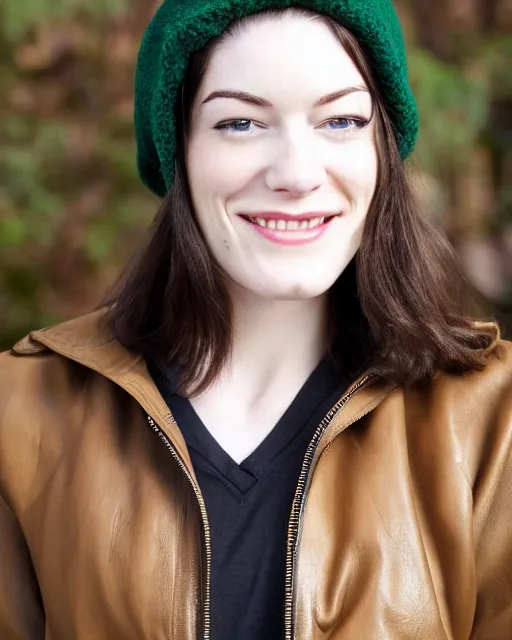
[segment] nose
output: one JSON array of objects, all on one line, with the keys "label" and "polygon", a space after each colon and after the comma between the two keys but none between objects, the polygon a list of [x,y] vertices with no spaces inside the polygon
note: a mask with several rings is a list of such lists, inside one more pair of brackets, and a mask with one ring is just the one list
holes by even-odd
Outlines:
[{"label": "nose", "polygon": [[326,178],[325,168],[314,148],[312,141],[308,140],[306,136],[295,136],[287,140],[283,140],[276,144],[273,161],[268,168],[266,175],[266,186],[273,191],[286,192],[293,196],[303,196],[318,189]]}]

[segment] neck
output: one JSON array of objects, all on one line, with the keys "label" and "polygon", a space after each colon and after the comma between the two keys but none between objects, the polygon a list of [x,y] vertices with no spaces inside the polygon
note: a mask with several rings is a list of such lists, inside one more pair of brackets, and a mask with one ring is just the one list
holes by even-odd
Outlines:
[{"label": "neck", "polygon": [[226,376],[233,381],[244,381],[244,388],[262,391],[266,388],[278,388],[295,380],[300,383],[311,373],[326,352],[326,318],[327,314],[326,295],[304,300],[270,300],[259,297],[246,290],[241,290],[235,287],[231,292],[233,308],[233,340],[231,356],[226,367]]}]

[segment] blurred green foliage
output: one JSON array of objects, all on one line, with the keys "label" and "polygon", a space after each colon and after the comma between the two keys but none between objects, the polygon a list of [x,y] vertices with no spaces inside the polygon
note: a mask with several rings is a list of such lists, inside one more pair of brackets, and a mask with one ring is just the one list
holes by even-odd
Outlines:
[{"label": "blurred green foliage", "polygon": [[2,22],[3,29],[7,42],[16,43],[32,28],[44,22],[65,21],[71,20],[81,15],[86,15],[99,20],[106,20],[126,12],[130,6],[130,2],[126,0],[25,0],[11,3],[8,10],[3,12]]},{"label": "blurred green foliage", "polygon": [[[140,39],[158,1],[138,0],[19,0],[0,7],[0,121],[0,348],[5,348],[28,331],[86,311],[97,305],[133,251],[157,209],[158,201],[141,185],[136,171],[133,126],[133,74]],[[491,29],[470,31],[457,39],[445,34],[453,49],[448,57],[423,42],[418,31],[417,3],[404,0],[399,3],[408,27],[410,76],[421,112],[421,136],[410,169],[423,189],[424,205],[439,219],[456,245],[465,235],[476,236],[500,249],[503,284],[497,303],[512,317],[512,187],[509,173],[512,169],[512,78],[508,67],[512,51],[512,35]]]},{"label": "blurred green foliage", "polygon": [[1,12],[0,50],[7,63],[0,70],[0,177],[0,348],[4,348],[32,328],[49,324],[94,307],[118,273],[156,210],[157,202],[141,185],[136,171],[132,116],[132,91],[134,64],[143,16],[148,22],[151,11],[150,5],[132,13],[133,4],[125,0],[20,0]]}]

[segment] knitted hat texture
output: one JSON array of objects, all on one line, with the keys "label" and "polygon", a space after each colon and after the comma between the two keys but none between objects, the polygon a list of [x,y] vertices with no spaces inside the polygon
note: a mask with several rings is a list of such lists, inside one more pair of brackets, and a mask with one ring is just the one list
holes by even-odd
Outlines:
[{"label": "knitted hat texture", "polygon": [[330,16],[349,30],[355,36],[371,64],[393,125],[400,153],[404,159],[411,153],[416,141],[418,130],[418,112],[408,81],[404,41],[399,21],[391,0],[242,0],[164,0],[147,29],[139,52],[135,84],[135,129],[137,144],[137,166],[143,183],[157,195],[163,197],[171,187],[174,180],[176,141],[175,103],[191,54],[206,45],[211,39],[221,35],[233,20],[271,8],[302,7]]}]

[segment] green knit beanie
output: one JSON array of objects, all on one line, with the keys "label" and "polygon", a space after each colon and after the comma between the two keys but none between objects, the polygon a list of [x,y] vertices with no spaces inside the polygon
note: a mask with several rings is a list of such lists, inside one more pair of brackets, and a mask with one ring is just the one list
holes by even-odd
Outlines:
[{"label": "green knit beanie", "polygon": [[139,53],[135,86],[135,128],[137,143],[137,164],[141,178],[145,185],[157,195],[163,197],[171,187],[174,179],[176,142],[175,103],[187,66],[190,54],[200,49],[224,31],[233,20],[271,8],[301,7],[328,15],[347,28],[358,40],[374,70],[388,112],[393,123],[400,153],[404,159],[411,153],[416,141],[418,129],[418,112],[408,81],[404,43],[400,24],[391,0],[164,0],[145,33]]}]

